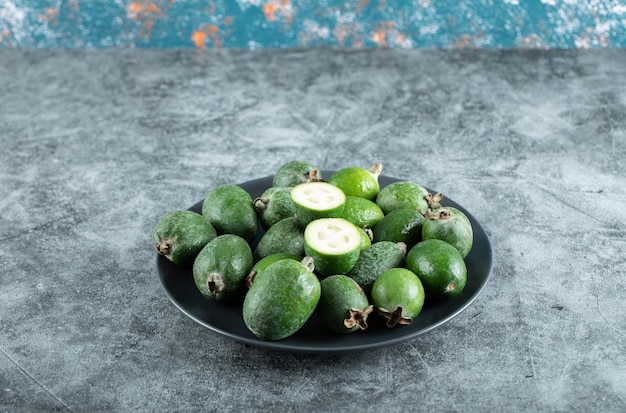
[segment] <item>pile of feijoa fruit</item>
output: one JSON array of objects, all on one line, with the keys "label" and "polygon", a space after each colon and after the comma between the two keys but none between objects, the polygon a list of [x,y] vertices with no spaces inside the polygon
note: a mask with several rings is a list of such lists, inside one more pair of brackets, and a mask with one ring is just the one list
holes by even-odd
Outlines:
[{"label": "pile of feijoa fruit", "polygon": [[152,242],[158,253],[180,266],[191,267],[197,289],[208,300],[242,302],[242,317],[247,328],[260,339],[270,341],[283,339],[296,333],[316,311],[329,332],[348,333],[367,329],[369,317],[380,317],[389,328],[409,324],[419,315],[424,305],[459,295],[466,284],[467,270],[464,259],[473,245],[473,230],[469,218],[456,208],[441,206],[442,194],[432,194],[417,182],[397,181],[381,188],[378,180],[383,164],[377,163],[368,169],[353,166],[340,169],[327,178],[310,162],[297,160],[283,164],[275,173],[271,186],[255,199],[240,186],[225,184],[212,188],[203,201],[201,214],[188,210],[173,211],[160,218],[152,231]]}]

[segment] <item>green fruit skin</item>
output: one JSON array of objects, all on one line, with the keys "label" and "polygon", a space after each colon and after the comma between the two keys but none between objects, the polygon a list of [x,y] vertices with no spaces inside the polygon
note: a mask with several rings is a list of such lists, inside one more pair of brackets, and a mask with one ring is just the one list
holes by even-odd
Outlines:
[{"label": "green fruit skin", "polygon": [[357,167],[346,167],[335,172],[327,181],[327,182],[340,188],[348,196],[354,196],[370,200],[374,200],[380,191],[379,181],[370,172],[363,168]]},{"label": "green fruit skin", "polygon": [[219,235],[226,234],[233,234],[241,237],[250,242],[255,239],[258,229],[258,219],[251,196],[243,189],[240,186],[224,184],[220,185],[209,191],[204,200],[202,208],[202,213],[216,229]]},{"label": "green fruit skin", "polygon": [[295,207],[290,195],[291,187],[270,187],[258,198],[255,201],[254,206],[263,228],[267,230],[276,223],[285,218],[295,216]]},{"label": "green fruit skin", "polygon": [[351,222],[360,228],[374,228],[378,222],[384,218],[384,214],[377,204],[369,200],[355,196],[347,196],[343,212],[341,217]]},{"label": "green fruit skin", "polygon": [[367,232],[363,229],[359,227],[357,227],[358,231],[361,236],[361,240],[360,251],[362,251],[368,248],[372,245],[372,241],[370,237]]},{"label": "green fruit skin", "polygon": [[404,208],[414,209],[423,215],[427,212],[429,205],[427,198],[428,192],[424,187],[416,183],[408,181],[399,181],[390,184],[381,189],[376,199],[376,203],[386,215],[397,209]]},{"label": "green fruit skin", "polygon": [[[230,234],[225,234],[217,237],[208,243],[200,252],[194,261],[193,270],[194,281],[199,291],[208,299],[219,301],[230,301],[240,296],[243,289],[245,277],[249,274],[253,264],[253,256],[249,245],[246,240],[236,235]],[[221,285],[220,291],[211,291],[207,282],[214,277],[217,279],[217,283]]]},{"label": "green fruit skin", "polygon": [[441,300],[460,295],[464,288],[467,280],[467,270],[466,265],[460,253],[456,248],[444,241],[436,239],[429,239],[421,242],[414,246],[408,253],[406,259],[406,268],[414,272],[421,280],[429,300]]},{"label": "green fruit skin", "polygon": [[334,274],[345,274],[353,268],[357,261],[360,253],[360,249],[357,249],[351,252],[341,255],[322,254],[312,249],[305,243],[304,250],[305,248],[305,255],[312,257],[314,259],[316,272],[323,276],[326,276]]},{"label": "green fruit skin", "polygon": [[347,274],[350,277],[355,280],[368,295],[371,293],[372,286],[378,277],[388,269],[404,267],[406,250],[397,243],[389,241],[381,241],[371,245],[371,247],[362,251],[355,265]]},{"label": "green fruit skin", "polygon": [[328,277],[321,281],[321,294],[318,307],[320,318],[325,327],[332,331],[340,333],[350,333],[359,330],[358,324],[351,328],[346,327],[343,321],[350,317],[350,309],[356,309],[362,311],[366,309],[369,305],[368,299],[362,288],[351,278],[347,276],[339,274],[335,274]]},{"label": "green fruit skin", "polygon": [[393,211],[386,215],[373,229],[373,239],[374,243],[382,241],[403,242],[410,248],[422,240],[422,227],[425,220],[423,216],[417,211],[413,209],[402,208]]},{"label": "green fruit skin", "polygon": [[313,313],[318,304],[321,292],[321,288],[319,280],[309,269],[299,262],[287,259],[279,261],[271,265],[259,274],[245,296],[242,313],[245,325],[254,335],[263,340],[272,341],[284,339],[294,334],[303,326]]},{"label": "green fruit skin", "polygon": [[273,254],[283,252],[301,256],[305,256],[304,245],[304,231],[295,217],[290,217],[282,220],[273,225],[260,239],[256,247],[254,254],[255,260],[259,260]]},{"label": "green fruit skin", "polygon": [[301,261],[303,257],[294,254],[286,253],[278,253],[272,254],[261,259],[254,264],[247,278],[246,282],[250,285],[254,282],[254,278],[261,272],[271,265],[277,262],[285,259],[289,259],[297,261]]},{"label": "green fruit skin", "polygon": [[[273,179],[273,186],[278,187],[289,187],[309,181],[309,174],[312,169],[317,169],[312,163],[300,160],[295,160],[283,164],[277,171]],[[317,177],[320,181],[323,177],[319,170],[317,172]]]},{"label": "green fruit skin", "polygon": [[326,218],[339,218],[342,216],[345,205],[345,203],[335,208],[330,210],[320,211],[316,211],[305,208],[295,203],[295,212],[297,220],[299,225],[303,228],[311,222],[317,219]]},{"label": "green fruit skin", "polygon": [[447,219],[426,219],[422,227],[422,239],[439,239],[447,242],[455,247],[464,259],[469,253],[473,245],[473,229],[469,220],[465,214],[459,210],[453,207],[446,207],[433,210],[432,213],[436,214],[442,210],[446,210],[452,214],[452,217]]},{"label": "green fruit skin", "polygon": [[185,210],[183,211],[174,211],[167,214],[160,218],[153,230],[151,236],[153,245],[161,255],[163,255],[175,264],[183,266],[191,266],[193,262],[198,254],[206,244],[217,236],[216,230],[204,216],[192,211]]},{"label": "green fruit skin", "polygon": [[272,254],[261,259],[254,264],[251,271],[256,271],[256,273],[262,272],[268,267],[276,262],[280,261],[284,259],[289,259],[294,260],[300,262],[303,257],[295,254],[279,252],[279,253]]},{"label": "green fruit skin", "polygon": [[380,275],[373,285],[371,294],[372,302],[377,309],[384,309],[392,311],[399,307],[402,307],[402,316],[407,318],[414,319],[420,314],[424,304],[426,293],[423,284],[416,274],[405,268],[394,268],[386,271]]}]

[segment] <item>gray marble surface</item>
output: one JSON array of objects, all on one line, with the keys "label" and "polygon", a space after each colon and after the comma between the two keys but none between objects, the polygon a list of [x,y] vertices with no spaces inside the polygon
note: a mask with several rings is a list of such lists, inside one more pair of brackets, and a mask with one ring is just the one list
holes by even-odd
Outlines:
[{"label": "gray marble surface", "polygon": [[[622,412],[626,410],[626,54],[625,50],[560,51],[314,50],[240,51],[112,50],[92,51],[0,50],[0,412],[68,411],[262,411],[381,412],[430,411],[489,412],[493,411]],[[149,235],[158,218],[170,210],[186,208],[202,199],[211,187],[272,174],[283,162],[305,158],[325,169],[384,162],[386,174],[436,188],[471,211],[490,236],[494,254],[493,277],[475,303],[449,323],[411,341],[392,347],[346,355],[311,355],[274,352],[237,343],[203,328],[177,310],[165,295],[159,283]]]}]

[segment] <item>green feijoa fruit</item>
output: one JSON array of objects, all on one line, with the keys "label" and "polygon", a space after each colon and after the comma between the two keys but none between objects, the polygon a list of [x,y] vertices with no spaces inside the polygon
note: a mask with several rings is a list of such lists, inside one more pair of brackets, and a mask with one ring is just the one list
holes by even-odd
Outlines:
[{"label": "green feijoa fruit", "polygon": [[425,219],[419,212],[413,209],[402,208],[392,211],[379,221],[373,230],[373,243],[382,241],[403,242],[410,248],[422,240],[422,226]]},{"label": "green feijoa fruit", "polygon": [[378,180],[383,168],[382,163],[375,163],[369,170],[359,167],[345,167],[333,173],[327,182],[340,188],[348,196],[355,196],[370,200],[374,200],[380,191],[380,186]]},{"label": "green feijoa fruit", "polygon": [[394,268],[386,271],[379,276],[374,283],[371,294],[372,301],[378,313],[386,319],[386,325],[391,328],[397,325],[406,325],[411,323],[419,314],[423,307],[425,296],[425,290],[420,280],[416,274],[405,268]]},{"label": "green feijoa fruit", "polygon": [[243,317],[245,325],[254,335],[263,340],[274,341],[286,338],[294,334],[303,326],[313,313],[319,302],[321,290],[320,282],[313,272],[313,261],[310,257],[306,257],[300,262],[289,259],[281,260],[271,265],[257,275],[245,296],[243,304]]},{"label": "green feijoa fruit", "polygon": [[406,244],[401,242],[397,243],[389,241],[381,241],[371,245],[371,247],[362,251],[355,265],[347,274],[353,279],[362,287],[366,294],[370,294],[373,285],[376,279],[384,272],[390,269],[403,267],[407,250]]},{"label": "green feijoa fruit", "polygon": [[390,184],[381,189],[376,199],[376,203],[386,215],[395,210],[403,208],[413,209],[424,215],[429,207],[429,191],[422,186],[414,182],[406,181],[398,181]]},{"label": "green feijoa fruit", "polygon": [[305,256],[304,247],[304,232],[302,228],[295,217],[290,217],[282,220],[276,223],[263,234],[256,247],[254,253],[255,260],[257,261],[270,255],[278,253],[288,253],[301,256]]},{"label": "green feijoa fruit", "polygon": [[406,268],[414,272],[421,280],[429,300],[439,300],[459,295],[464,288],[467,280],[467,270],[466,265],[459,251],[450,244],[444,241],[436,239],[423,240],[408,251],[405,264]]},{"label": "green feijoa fruit", "polygon": [[295,207],[295,214],[301,226],[304,227],[310,222],[316,219],[325,218],[334,218],[341,217],[345,206],[346,197],[344,193],[337,187],[324,182],[310,182],[297,185],[292,188],[290,195]]},{"label": "green feijoa fruit", "polygon": [[199,291],[208,299],[219,301],[228,301],[236,299],[244,289],[245,278],[249,274],[253,264],[253,256],[248,242],[239,236],[232,234],[225,234],[217,237],[208,243],[200,252],[194,261],[193,270],[194,281]]},{"label": "green feijoa fruit", "polygon": [[422,239],[439,239],[447,242],[455,247],[460,252],[462,257],[466,257],[472,248],[473,242],[473,229],[471,223],[465,214],[461,211],[453,207],[442,207],[437,209],[428,211],[425,217],[426,219],[422,227]]},{"label": "green feijoa fruit", "polygon": [[250,272],[246,278],[246,286],[249,288],[253,282],[254,277],[260,272],[264,271],[268,267],[272,264],[281,260],[286,259],[290,259],[298,261],[302,261],[303,257],[295,254],[281,252],[269,255],[261,259],[254,264]]},{"label": "green feijoa fruit", "polygon": [[339,274],[335,274],[326,278],[321,281],[321,295],[317,308],[322,322],[325,327],[332,331],[340,333],[350,333],[360,329],[363,330],[367,329],[367,319],[369,315],[373,310],[373,305],[370,305],[367,297],[363,290],[352,278]]},{"label": "green feijoa fruit", "polygon": [[372,241],[373,235],[372,231],[368,228],[362,229],[364,228],[357,227],[355,226],[358,230],[361,237],[360,251],[362,251],[368,248],[372,245]]},{"label": "green feijoa fruit", "polygon": [[258,230],[258,219],[251,196],[245,190],[240,187],[235,185],[224,184],[216,187],[209,191],[204,200],[202,208],[202,214],[215,228],[220,235],[225,234],[233,234],[241,237],[250,242],[255,238]]},{"label": "green feijoa fruit", "polygon": [[191,266],[197,255],[206,244],[217,236],[215,228],[201,215],[195,212],[187,210],[169,212],[160,218],[153,229],[151,237],[153,245],[158,253],[171,261],[175,264],[183,266]]},{"label": "green feijoa fruit", "polygon": [[281,165],[274,176],[273,181],[273,186],[278,187],[289,187],[297,185],[301,183],[310,182],[322,181],[322,175],[318,168],[310,162],[299,160],[294,160]]},{"label": "green feijoa fruit", "polygon": [[320,274],[325,276],[335,274],[344,274],[350,270],[355,265],[361,251],[363,239],[358,227],[346,220],[341,218],[326,218],[314,220],[307,225],[304,232],[304,247],[305,255],[314,258],[316,271]]},{"label": "green feijoa fruit", "polygon": [[351,222],[360,228],[374,228],[378,222],[384,218],[384,214],[377,204],[367,199],[355,196],[346,196],[345,205],[341,217]]},{"label": "green feijoa fruit", "polygon": [[271,187],[264,191],[262,195],[254,200],[254,207],[260,220],[262,227],[266,230],[282,219],[295,216],[295,208],[290,195],[291,187]]}]

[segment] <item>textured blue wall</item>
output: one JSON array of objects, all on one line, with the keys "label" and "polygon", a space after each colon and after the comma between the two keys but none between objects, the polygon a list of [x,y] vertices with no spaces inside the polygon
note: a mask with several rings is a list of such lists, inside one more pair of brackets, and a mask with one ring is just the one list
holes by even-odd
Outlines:
[{"label": "textured blue wall", "polygon": [[214,0],[55,0],[0,0],[0,47],[31,48],[67,47],[71,48],[138,47],[170,48],[191,47],[217,47],[250,49],[272,47],[300,47],[324,45],[346,47],[391,47],[404,48],[427,47],[458,48],[587,48],[622,47],[626,45],[626,1],[608,0],[423,0],[410,1],[372,0]]}]

